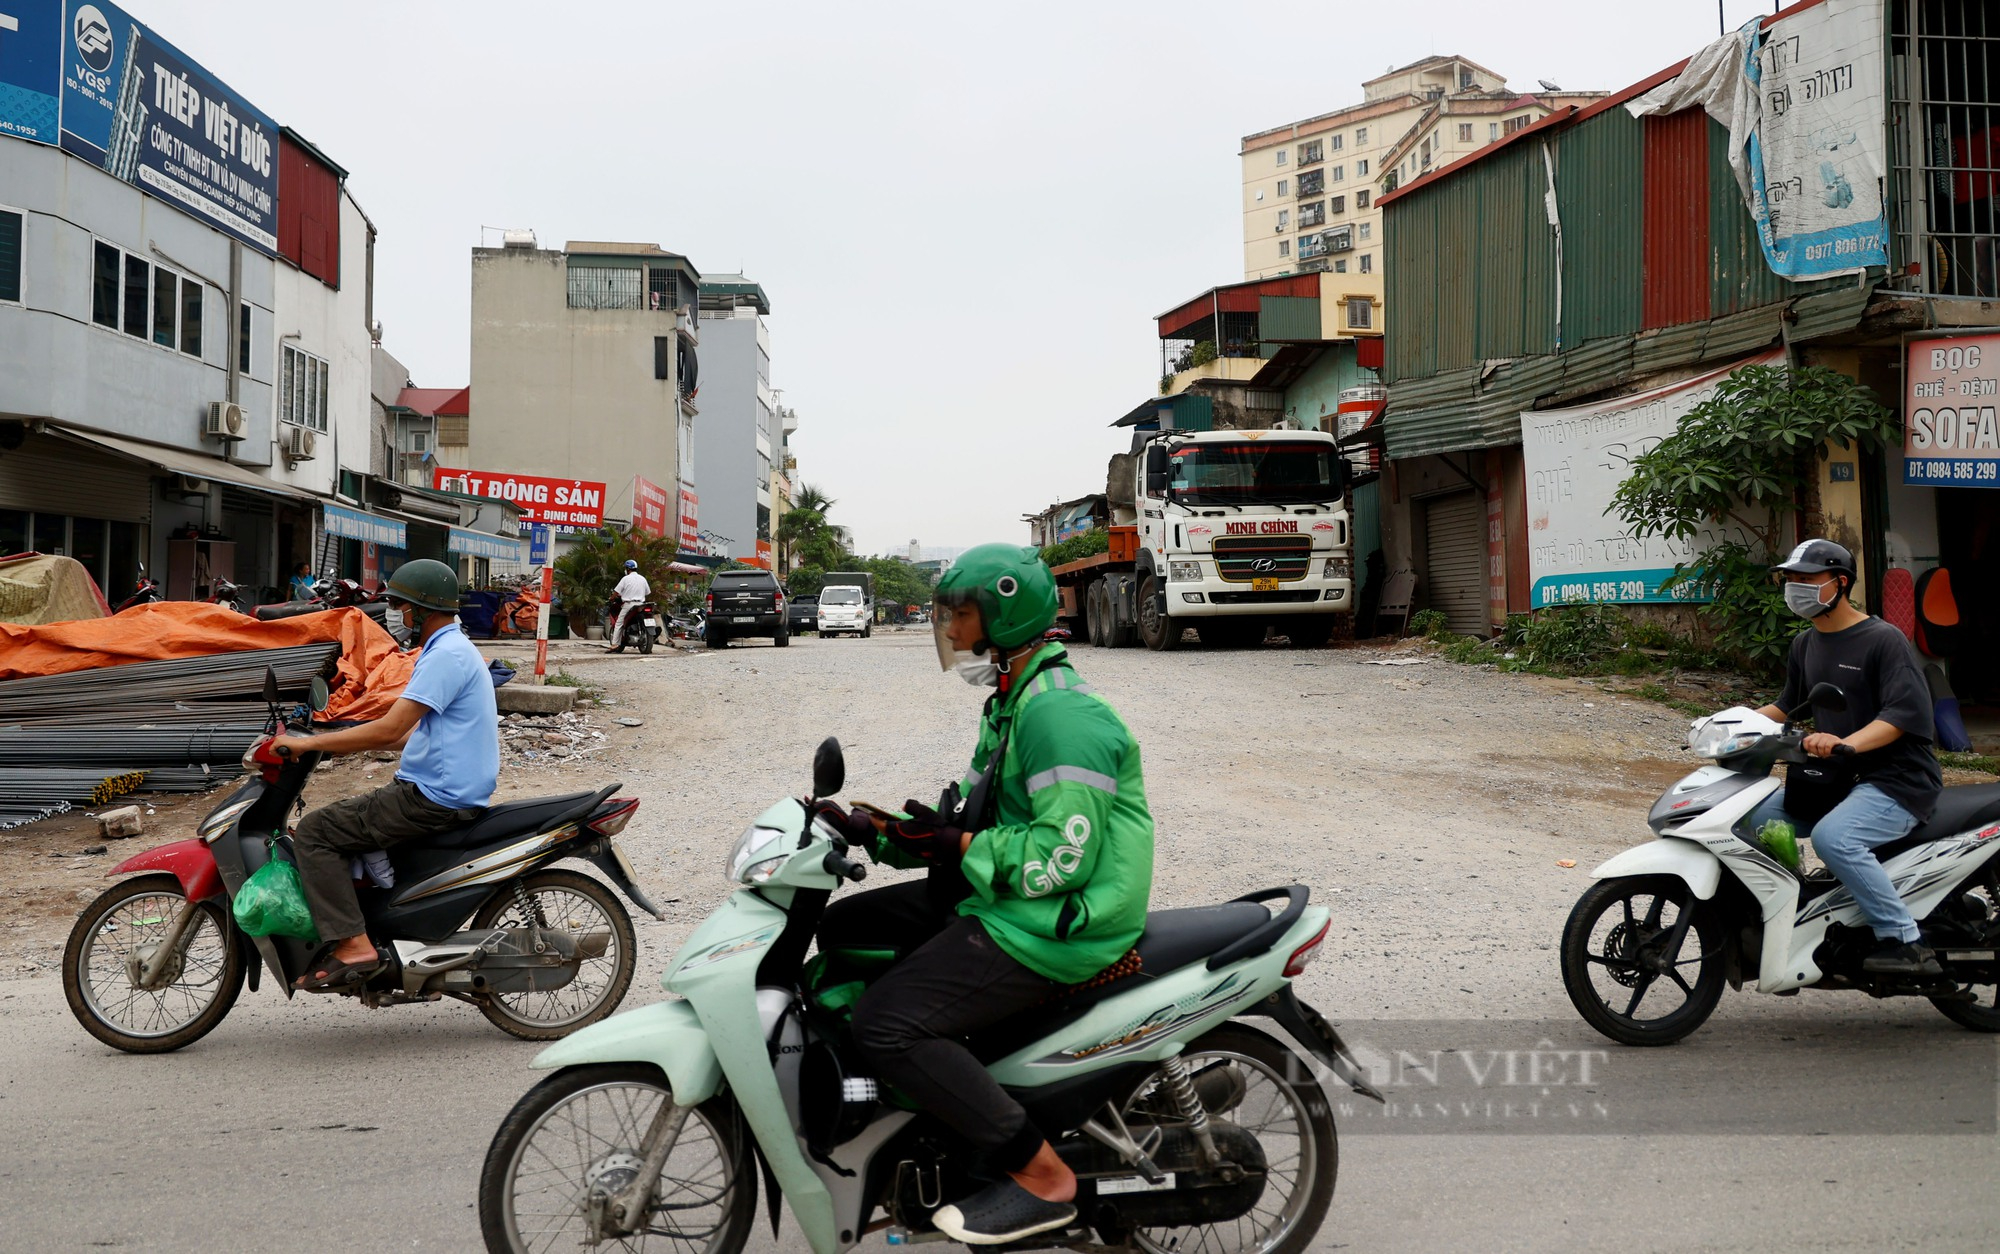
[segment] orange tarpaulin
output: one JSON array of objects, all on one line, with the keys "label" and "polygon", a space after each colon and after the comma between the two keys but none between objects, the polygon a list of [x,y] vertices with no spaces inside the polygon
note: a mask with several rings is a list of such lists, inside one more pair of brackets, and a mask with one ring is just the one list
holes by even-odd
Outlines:
[{"label": "orange tarpaulin", "polygon": [[417,654],[403,652],[386,630],[358,608],[336,609],[265,622],[210,603],[172,601],[138,605],[110,617],[33,626],[0,623],[0,681],[28,676],[52,675],[140,661],[196,657],[223,653],[331,642],[342,645],[329,704],[323,717],[329,720],[372,720],[385,714],[409,680]]}]

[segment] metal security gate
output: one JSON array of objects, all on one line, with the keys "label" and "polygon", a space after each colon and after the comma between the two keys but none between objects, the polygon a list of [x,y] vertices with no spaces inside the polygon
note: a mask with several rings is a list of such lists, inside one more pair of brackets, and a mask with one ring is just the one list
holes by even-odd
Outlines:
[{"label": "metal security gate", "polygon": [[2000,295],[2000,222],[1996,222],[1996,192],[2000,192],[2000,48],[2000,7],[1987,0],[1902,0],[1890,6],[1889,77],[1892,176],[1889,189],[1897,252],[1895,273],[1914,263],[1914,285],[1932,294],[1992,299]]},{"label": "metal security gate", "polygon": [[1444,612],[1453,633],[1484,636],[1489,633],[1485,577],[1485,546],[1482,534],[1482,496],[1473,491],[1428,498],[1421,503],[1425,529],[1427,602],[1430,607]]}]

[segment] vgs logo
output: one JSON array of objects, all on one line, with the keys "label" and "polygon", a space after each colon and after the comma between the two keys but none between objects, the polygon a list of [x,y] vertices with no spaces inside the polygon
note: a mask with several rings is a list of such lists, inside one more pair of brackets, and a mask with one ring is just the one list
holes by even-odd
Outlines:
[{"label": "vgs logo", "polygon": [[101,74],[109,70],[114,58],[113,36],[108,21],[95,5],[85,4],[76,9],[73,26],[73,37],[77,55],[92,70]]}]

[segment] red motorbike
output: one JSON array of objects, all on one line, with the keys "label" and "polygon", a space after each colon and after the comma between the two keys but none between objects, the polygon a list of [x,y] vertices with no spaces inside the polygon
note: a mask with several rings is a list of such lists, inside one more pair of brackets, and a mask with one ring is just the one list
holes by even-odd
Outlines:
[{"label": "red motorbike", "polygon": [[150,577],[144,564],[140,563],[138,567],[138,583],[133,593],[115,606],[113,613],[121,612],[136,605],[159,602],[165,599],[159,584]]},{"label": "red motorbike", "polygon": [[[632,919],[611,885],[648,914],[662,917],[615,840],[640,805],[613,784],[598,790],[494,805],[466,825],[388,850],[386,877],[372,863],[356,889],[369,934],[388,963],[360,985],[339,991],[371,1008],[451,997],[475,1005],[496,1027],[525,1040],[556,1040],[615,1012],[633,978],[637,955]],[[107,874],[124,878],[86,907],[70,933],[62,961],[63,986],[70,1011],[93,1038],[130,1053],[163,1053],[184,1047],[212,1031],[230,1012],[246,981],[254,992],[266,971],[288,998],[323,949],[314,938],[249,935],[239,924],[232,906],[254,872],[273,859],[292,860],[288,823],[322,754],[280,757],[270,747],[280,728],[302,734],[326,702],[326,684],[315,678],[310,703],[283,714],[275,677],[267,672],[264,695],[272,713],[264,735],[243,756],[248,775],[200,824],[195,838],[168,843],[125,860]],[[571,858],[601,871],[603,881],[554,864]]]}]

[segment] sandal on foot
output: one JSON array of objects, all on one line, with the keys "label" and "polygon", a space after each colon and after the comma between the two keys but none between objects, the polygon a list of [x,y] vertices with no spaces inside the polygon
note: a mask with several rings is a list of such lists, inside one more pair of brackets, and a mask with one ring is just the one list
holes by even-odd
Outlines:
[{"label": "sandal on foot", "polygon": [[313,964],[313,970],[295,981],[294,987],[300,991],[317,992],[332,992],[362,984],[386,966],[386,960],[378,949],[371,959],[351,964],[327,954]]}]

